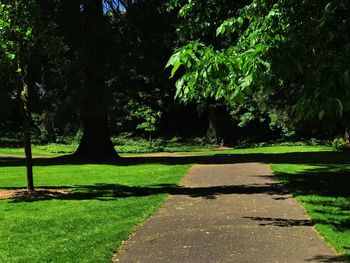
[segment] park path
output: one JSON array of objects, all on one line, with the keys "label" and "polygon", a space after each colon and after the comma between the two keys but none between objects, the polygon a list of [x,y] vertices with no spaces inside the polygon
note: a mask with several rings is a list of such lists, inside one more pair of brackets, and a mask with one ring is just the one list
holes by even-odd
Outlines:
[{"label": "park path", "polygon": [[268,165],[260,163],[238,163],[234,164],[221,164],[195,165],[183,180],[180,191],[168,198],[165,204],[130,237],[113,257],[113,262],[201,262],[270,262],[341,262],[340,258],[319,236],[312,227],[312,223],[305,214],[298,202],[277,184]]}]

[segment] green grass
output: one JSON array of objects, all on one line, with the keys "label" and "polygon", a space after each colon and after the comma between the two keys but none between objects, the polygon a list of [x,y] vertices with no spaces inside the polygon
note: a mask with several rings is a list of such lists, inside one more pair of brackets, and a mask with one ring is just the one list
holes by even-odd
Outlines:
[{"label": "green grass", "polygon": [[[141,138],[134,138],[122,135],[121,136],[112,138],[113,143],[117,152],[121,154],[149,153],[162,152],[191,152],[215,147],[214,143],[209,143],[206,138],[200,138],[184,139],[175,137],[172,139],[167,140],[163,138],[157,138],[152,141],[152,145],[148,140]],[[32,147],[33,155],[40,156],[55,156],[63,154],[69,154],[75,152],[79,144],[72,138],[67,138],[66,140],[59,143],[55,143],[39,144],[33,143]],[[19,147],[15,148],[8,148],[0,147],[0,154],[5,154],[24,155],[24,149]],[[0,143],[4,141],[4,145],[10,145],[11,143],[15,144],[12,139],[5,137],[7,138],[0,138]],[[21,145],[20,141],[15,141],[17,145]]]},{"label": "green grass", "polygon": [[[26,202],[19,200],[0,200],[0,262],[109,262],[113,252],[128,236],[136,226],[151,214],[163,203],[168,193],[180,180],[195,160],[189,157],[181,164],[171,163],[167,160],[141,159],[133,164],[122,163],[118,165],[108,164],[82,164],[66,163],[53,160],[45,161],[38,160],[34,172],[37,186],[52,188],[67,188],[72,192],[68,195],[58,194],[31,202]],[[336,152],[329,146],[272,146],[221,151],[203,151],[182,153],[186,155],[219,155],[237,155],[232,159],[238,161],[252,161],[270,163],[272,169],[280,182],[284,184],[304,207],[321,235],[328,242],[340,253],[349,258],[350,252],[350,152]],[[0,158],[0,188],[24,187],[25,182],[23,165],[19,165],[18,160]]]},{"label": "green grass", "polygon": [[348,260],[350,260],[350,152],[335,152],[332,147],[326,146],[274,146],[267,147],[240,149],[232,151],[225,151],[219,153],[234,154],[261,155],[263,159],[269,160],[270,166],[277,178],[303,206],[315,225],[315,228],[325,240],[333,246],[337,252],[342,254]]},{"label": "green grass", "polygon": [[325,240],[333,246],[337,252],[343,255],[346,259],[350,261],[350,152],[335,152],[333,148],[328,146],[272,146],[270,147],[248,148],[223,151],[212,151],[198,152],[199,155],[228,154],[239,155],[244,161],[244,156],[254,161],[268,162],[277,178],[303,206],[315,225],[315,228]]},{"label": "green grass", "polygon": [[326,164],[272,164],[271,167],[277,177],[288,189],[304,207],[315,225],[316,229],[324,239],[328,242],[340,253],[350,260],[350,163],[339,163],[338,160],[333,158]]},{"label": "green grass", "polygon": [[[57,194],[53,196],[29,202],[18,200],[0,200],[0,262],[110,262],[113,251],[126,239],[136,226],[155,211],[164,201],[167,195],[164,188],[178,184],[190,165],[174,165],[152,164],[121,166],[106,164],[57,164],[53,161],[48,164],[36,166],[34,170],[35,174],[35,182],[38,187],[57,188],[68,188],[72,194],[64,195]],[[0,188],[24,187],[25,183],[24,176],[24,167],[16,162],[3,160],[0,164]]]},{"label": "green grass", "polygon": [[197,152],[202,155],[223,154],[282,154],[287,153],[308,152],[325,152],[330,151],[330,152],[334,151],[333,147],[327,146],[266,146],[266,147],[244,148],[239,148],[232,150],[228,150],[212,151],[212,150]]},{"label": "green grass", "polygon": [[[22,148],[0,148],[0,154],[19,155],[24,156],[24,149]],[[49,152],[36,146],[33,146],[32,148],[32,152],[33,156],[56,156],[59,154],[55,153]]]},{"label": "green grass", "polygon": [[225,153],[246,154],[264,154],[269,156],[270,166],[277,178],[302,205],[305,209],[315,225],[315,228],[325,240],[333,246],[337,252],[342,254],[346,259],[350,261],[350,152],[334,152],[333,147],[323,146],[275,146],[273,147],[266,147],[246,149],[238,149],[234,151],[228,151]]}]

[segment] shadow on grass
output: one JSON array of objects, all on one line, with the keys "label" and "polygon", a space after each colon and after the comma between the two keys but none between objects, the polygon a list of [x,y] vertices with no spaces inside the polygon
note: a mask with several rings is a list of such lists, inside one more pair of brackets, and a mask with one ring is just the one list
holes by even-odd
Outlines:
[{"label": "shadow on grass", "polygon": [[[260,221],[262,226],[270,225],[283,227],[302,226],[310,226],[314,224],[328,225],[337,232],[350,231],[350,179],[349,170],[344,166],[350,164],[350,154],[345,152],[293,152],[295,153],[263,154],[238,154],[226,155],[218,154],[211,156],[148,157],[127,157],[118,159],[114,161],[88,162],[94,164],[105,164],[121,166],[129,166],[143,164],[164,164],[168,165],[183,164],[225,164],[254,162],[280,164],[298,164],[313,165],[317,167],[301,173],[275,173],[277,177],[292,194],[301,198],[311,212],[315,214],[312,221],[275,218],[249,218]],[[271,182],[270,184],[254,185],[235,185],[208,187],[188,188],[171,185],[130,186],[114,184],[86,185],[88,186],[60,187],[69,191],[65,192],[50,191],[46,194],[44,193],[33,198],[25,199],[13,197],[12,201],[16,202],[59,199],[66,200],[88,200],[92,199],[106,201],[120,198],[148,196],[161,194],[184,195],[209,199],[216,199],[219,195],[230,194],[266,194],[273,195],[276,200],[289,198],[285,191],[276,183]],[[34,165],[39,166],[62,165],[78,165],[87,163],[66,156],[57,158],[35,159]],[[342,262],[350,259],[350,248],[343,246],[344,256],[331,257],[321,255],[309,260],[315,262]],[[17,158],[0,158],[0,167],[23,166],[25,160]]]},{"label": "shadow on grass", "polygon": [[[326,165],[321,168],[317,168],[310,170],[306,172],[296,174],[280,173],[275,173],[278,179],[282,181],[285,186],[292,192],[296,195],[317,195],[331,197],[350,197],[350,170],[339,169],[331,172],[332,166],[328,166]],[[350,208],[350,203],[345,207]]]},{"label": "shadow on grass", "polygon": [[[277,177],[289,191],[301,201],[303,202],[309,213],[313,218],[312,223],[325,226],[329,229],[333,236],[334,241],[338,239],[337,236],[341,233],[346,236],[350,236],[350,171],[349,167],[333,160],[333,164],[324,164],[320,167],[305,171],[301,173],[294,174],[290,173],[274,173]],[[345,245],[341,245],[344,241],[338,243],[343,252],[343,256],[337,257],[319,256],[309,261],[316,262],[350,262],[350,247]]]},{"label": "shadow on grass", "polygon": [[[350,163],[350,154],[345,152],[294,152],[290,153],[278,153],[274,154],[270,153],[248,154],[218,154],[207,156],[158,156],[146,157],[142,156],[132,157],[123,157],[105,161],[84,161],[75,159],[73,156],[68,155],[60,157],[48,158],[37,158],[33,160],[35,166],[67,165],[70,164],[74,165],[85,164],[103,164],[123,166],[127,166],[143,164],[163,164],[167,165],[186,164],[220,164],[253,162],[282,164],[319,164]],[[24,158],[6,157],[2,157],[0,160],[0,167],[24,166]]]},{"label": "shadow on grass", "polygon": [[[30,196],[29,194],[22,195],[22,191],[21,193],[10,198],[12,202],[29,202],[50,200],[54,199],[67,200],[90,200],[109,201],[121,198],[150,196],[162,194],[179,195],[185,195],[195,198],[199,197],[207,199],[216,199],[219,195],[234,194],[241,194],[245,195],[258,194],[264,194],[273,195],[279,197],[286,194],[283,188],[282,189],[278,183],[267,183],[265,184],[237,185],[228,185],[209,187],[196,187],[192,188],[166,184],[146,186],[131,186],[115,184],[109,184],[83,185],[71,187],[57,186],[59,187],[42,187],[35,193]],[[8,190],[15,190],[20,188],[5,188]]]}]

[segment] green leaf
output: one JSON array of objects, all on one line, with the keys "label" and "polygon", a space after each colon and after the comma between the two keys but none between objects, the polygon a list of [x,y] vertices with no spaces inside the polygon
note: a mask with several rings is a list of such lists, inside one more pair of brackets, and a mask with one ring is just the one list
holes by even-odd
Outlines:
[{"label": "green leaf", "polygon": [[184,82],[183,78],[181,78],[177,81],[176,82],[175,86],[176,84],[176,87],[177,91],[180,92],[183,86]]},{"label": "green leaf", "polygon": [[27,30],[25,34],[25,37],[28,38],[32,35],[32,29],[31,28]]},{"label": "green leaf", "polygon": [[177,70],[181,65],[181,63],[179,60],[174,66],[171,72],[171,74],[170,78],[172,78],[175,74]]},{"label": "green leaf", "polygon": [[216,36],[220,36],[219,35],[224,33],[226,29],[225,28],[224,24],[222,24],[217,28],[216,32]]},{"label": "green leaf", "polygon": [[254,75],[250,74],[248,75],[245,77],[244,77],[240,86],[243,88],[241,89],[245,89],[245,88],[250,86],[252,84],[253,78],[253,76]]},{"label": "green leaf", "polygon": [[15,54],[9,53],[8,52],[7,56],[10,60],[14,60],[16,56]]},{"label": "green leaf", "polygon": [[177,63],[180,59],[181,51],[177,51],[179,52],[174,53],[170,58],[165,67],[166,68],[172,66]]},{"label": "green leaf", "polygon": [[244,21],[245,20],[241,17],[238,17],[236,21],[238,22],[236,23],[240,26],[243,25]]}]

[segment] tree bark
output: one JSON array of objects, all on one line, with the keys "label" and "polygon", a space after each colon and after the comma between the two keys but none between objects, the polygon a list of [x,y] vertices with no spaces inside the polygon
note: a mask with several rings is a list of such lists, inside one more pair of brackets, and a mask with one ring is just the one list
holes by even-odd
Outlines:
[{"label": "tree bark", "polygon": [[110,159],[118,157],[111,141],[109,132],[107,110],[109,97],[106,88],[103,68],[105,64],[105,58],[104,47],[106,44],[104,40],[105,23],[104,22],[102,0],[85,0],[83,3],[83,10],[84,28],[82,36],[82,58],[84,63],[83,74],[84,72],[83,88],[81,92],[81,107],[80,114],[84,125],[83,136],[79,146],[75,154],[78,158],[87,159]]},{"label": "tree bark", "polygon": [[210,107],[209,106],[208,113],[208,132],[212,135],[213,135],[215,139],[217,144],[219,144],[220,137],[219,139],[218,124],[217,117],[214,109]]},{"label": "tree bark", "polygon": [[347,148],[350,148],[350,128],[348,125],[345,129],[344,137],[345,145]]},{"label": "tree bark", "polygon": [[[29,87],[27,83],[26,68],[22,66],[23,53],[22,46],[22,40],[19,40],[17,44],[17,50],[16,54],[17,62],[17,76],[16,74],[18,89],[18,95],[20,107],[21,114],[23,119],[23,139],[25,154],[26,169],[27,183],[27,190],[31,192],[35,191],[34,184],[33,173],[32,160],[31,137],[30,133],[31,127],[31,115],[29,101]],[[16,15],[15,16],[15,21],[19,16],[19,1],[14,1]],[[13,27],[13,35],[16,36],[15,30]],[[17,21],[13,23],[17,25]]]},{"label": "tree bark", "polygon": [[21,109],[23,120],[23,137],[25,153],[26,168],[27,180],[27,187],[28,191],[35,191],[34,185],[33,174],[32,161],[31,138],[30,133],[31,117],[29,107],[29,89],[27,84],[23,78],[22,76],[21,79],[22,86],[21,101]]},{"label": "tree bark", "polygon": [[78,158],[89,159],[111,159],[119,157],[114,148],[110,137],[108,125],[108,120],[107,116],[94,115],[86,115],[83,121],[84,125],[84,131],[82,139],[78,148],[75,154]]}]

